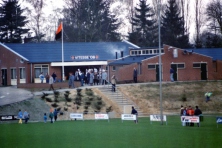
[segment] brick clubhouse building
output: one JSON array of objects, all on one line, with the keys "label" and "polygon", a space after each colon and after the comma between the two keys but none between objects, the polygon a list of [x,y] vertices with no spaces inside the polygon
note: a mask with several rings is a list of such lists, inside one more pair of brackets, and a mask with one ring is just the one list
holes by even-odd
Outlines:
[{"label": "brick clubhouse building", "polygon": [[[133,80],[133,72],[134,66],[138,71],[138,82],[144,82],[159,81],[159,52],[158,48],[141,48],[127,41],[120,42],[101,42],[79,43],[64,43],[64,60],[62,63],[62,56],[61,43],[56,42],[42,43],[12,44],[4,44],[0,43],[0,84],[1,86],[36,83],[40,83],[39,76],[41,72],[51,74],[56,71],[58,82],[62,81],[62,67],[64,67],[65,76],[67,80],[69,72],[74,72],[78,69],[84,72],[87,69],[105,69],[108,74],[108,80],[112,75],[116,75],[118,83],[122,83]],[[167,45],[163,45],[161,52],[161,61],[162,71],[161,75],[163,81],[170,81],[170,75],[169,71],[171,66],[174,70],[174,81],[181,81],[206,80],[218,80],[222,79],[222,49],[181,49]]]}]

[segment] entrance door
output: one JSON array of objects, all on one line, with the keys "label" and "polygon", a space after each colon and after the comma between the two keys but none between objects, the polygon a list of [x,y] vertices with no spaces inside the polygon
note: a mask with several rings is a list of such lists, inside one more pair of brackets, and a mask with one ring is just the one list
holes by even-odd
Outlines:
[{"label": "entrance door", "polygon": [[3,69],[1,70],[2,74],[2,84],[3,86],[7,86],[7,69]]},{"label": "entrance door", "polygon": [[207,64],[205,63],[201,63],[201,80],[207,80]]},{"label": "entrance door", "polygon": [[174,76],[173,74],[174,81],[177,81],[178,80],[177,75],[177,64],[171,64],[171,66],[174,71]]},{"label": "entrance door", "polygon": [[156,80],[158,83],[159,79],[159,65],[156,65]]}]

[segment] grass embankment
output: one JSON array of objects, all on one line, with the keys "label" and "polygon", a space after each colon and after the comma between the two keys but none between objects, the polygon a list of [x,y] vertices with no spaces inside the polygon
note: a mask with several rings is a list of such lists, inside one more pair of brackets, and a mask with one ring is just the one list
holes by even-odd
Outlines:
[{"label": "grass embankment", "polygon": [[201,123],[201,127],[182,127],[179,116],[167,116],[168,123],[160,126],[160,122],[154,122],[150,124],[149,118],[139,118],[139,122],[137,125],[132,121],[125,121],[122,123],[120,119],[111,119],[110,122],[100,120],[95,122],[94,120],[76,121],[60,121],[52,124],[48,122],[47,124],[40,122],[40,123],[16,124],[0,124],[0,128],[1,130],[0,135],[1,147],[5,148],[12,147],[20,148],[29,147],[79,147],[104,148],[102,147],[111,148],[115,147],[120,148],[131,148],[136,147],[145,148],[149,147],[156,148],[189,148],[194,147],[198,148],[202,147],[209,148],[217,148],[221,147],[221,140],[222,136],[221,134],[222,126],[217,127],[215,117],[205,117],[203,122]]},{"label": "grass embankment", "polygon": [[[208,82],[185,82],[163,83],[162,86],[162,101],[163,109],[165,113],[178,113],[181,105],[186,106],[192,106],[194,109],[197,104],[204,113],[215,113],[222,112],[222,81],[210,81]],[[127,97],[131,99],[146,113],[150,114],[159,113],[160,101],[159,92],[160,92],[158,83],[154,84],[147,84],[135,85],[121,86],[122,91]],[[205,96],[204,96],[206,92],[212,92],[211,101],[205,103]]]}]

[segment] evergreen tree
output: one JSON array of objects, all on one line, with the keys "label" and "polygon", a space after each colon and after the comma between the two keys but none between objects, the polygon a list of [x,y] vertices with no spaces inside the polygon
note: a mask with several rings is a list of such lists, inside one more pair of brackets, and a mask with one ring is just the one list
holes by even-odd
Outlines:
[{"label": "evergreen tree", "polygon": [[30,30],[28,29],[24,29],[25,24],[26,26],[27,20],[26,22],[26,17],[22,15],[23,11],[18,3],[18,0],[4,0],[0,8],[0,42],[11,43],[21,43],[22,41],[22,35],[27,33]]},{"label": "evergreen tree", "polygon": [[154,12],[152,8],[147,4],[146,0],[140,0],[138,5],[139,6],[135,8],[135,15],[132,19],[132,23],[131,21],[132,27],[133,29],[131,33],[129,33],[129,41],[139,46],[155,46],[159,45],[157,43],[158,40],[157,35],[157,31],[156,20],[154,20]]},{"label": "evergreen tree", "polygon": [[64,31],[65,35],[64,38],[66,41],[83,42],[87,42],[108,41],[119,41],[120,39],[120,34],[116,32],[119,26],[117,22],[116,16],[112,15],[111,15],[109,10],[110,6],[109,0],[78,0],[75,2],[73,2],[69,9],[65,9],[64,12]]},{"label": "evergreen tree", "polygon": [[161,25],[162,23],[161,30],[161,39],[163,43],[169,45],[182,48],[186,48],[190,46],[189,43],[189,38],[188,34],[185,34],[186,31],[184,27],[184,20],[181,16],[180,12],[181,12],[176,2],[176,0],[168,0],[163,16],[162,14],[162,18]]}]

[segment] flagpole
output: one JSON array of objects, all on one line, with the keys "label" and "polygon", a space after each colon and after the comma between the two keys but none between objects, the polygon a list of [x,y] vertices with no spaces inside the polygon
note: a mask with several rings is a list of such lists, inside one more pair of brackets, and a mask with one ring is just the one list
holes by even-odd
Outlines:
[{"label": "flagpole", "polygon": [[61,22],[62,26],[62,81],[66,80],[63,78],[65,78],[64,73],[64,57],[63,44],[63,22]]}]

